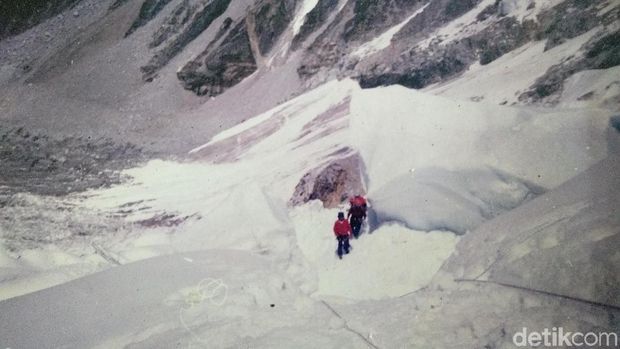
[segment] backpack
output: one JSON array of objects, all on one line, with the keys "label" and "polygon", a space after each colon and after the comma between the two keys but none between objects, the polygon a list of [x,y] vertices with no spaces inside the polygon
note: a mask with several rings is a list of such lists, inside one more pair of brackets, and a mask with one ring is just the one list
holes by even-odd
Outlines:
[{"label": "backpack", "polygon": [[365,209],[367,205],[365,198],[359,195],[356,195],[356,196],[350,199],[349,201],[352,207],[357,206],[362,207]]}]

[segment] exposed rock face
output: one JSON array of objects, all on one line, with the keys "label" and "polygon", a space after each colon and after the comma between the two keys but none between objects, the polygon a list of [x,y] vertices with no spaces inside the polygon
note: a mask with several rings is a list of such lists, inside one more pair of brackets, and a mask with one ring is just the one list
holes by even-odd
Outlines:
[{"label": "exposed rock face", "polygon": [[[416,16],[403,27],[395,36],[395,40],[410,38],[418,39],[427,35],[434,30],[455,19],[472,9],[481,1],[479,0],[469,0],[465,1],[451,0],[437,0],[428,2],[428,6],[423,12]],[[415,39],[412,43],[416,43]]]},{"label": "exposed rock face", "polygon": [[0,2],[0,40],[10,36],[18,34],[67,9],[77,4],[80,0],[45,0],[13,1],[9,0]]},{"label": "exposed rock face", "polygon": [[[497,1],[478,12],[476,19],[484,26],[482,30],[474,30],[460,39],[443,42],[444,38],[436,37],[427,45],[418,45],[421,41],[427,39],[434,31],[468,12],[479,4],[479,0],[458,1],[448,0],[426,1],[396,1],[389,2],[359,1],[347,4],[338,16],[308,48],[305,56],[297,72],[311,86],[333,77],[351,76],[359,80],[362,87],[368,88],[385,85],[398,84],[417,89],[423,88],[431,84],[455,78],[476,62],[485,65],[531,41],[546,40],[546,50],[600,26],[610,26],[620,18],[620,9],[616,6],[602,11],[609,3],[603,0],[588,1],[568,0],[541,11],[535,19],[519,19],[512,13],[536,7],[536,2]],[[393,37],[389,51],[359,60],[350,55],[350,46],[356,47],[356,41],[375,37],[406,16],[390,14],[393,8],[401,9],[401,13],[409,13],[427,6],[402,27]],[[560,91],[563,80],[576,72],[586,69],[605,69],[596,67],[613,67],[613,54],[606,54],[606,64],[584,63],[574,64],[569,67],[558,68],[541,78],[541,84],[551,76],[551,87],[544,87],[537,92],[526,92],[520,100],[534,102],[540,97]],[[297,43],[310,35],[307,31],[316,30],[326,17],[320,3],[308,16],[307,20],[312,19],[296,38]],[[609,52],[612,48],[602,50]]]},{"label": "exposed rock face", "polygon": [[139,15],[132,24],[128,31],[126,32],[125,36],[131,35],[135,30],[144,25],[154,18],[171,0],[146,0],[142,5],[140,10]]},{"label": "exposed rock face", "polygon": [[606,4],[606,0],[593,0],[589,1],[579,0],[569,0],[561,3],[549,10],[542,13],[537,17],[540,24],[540,29],[537,36],[537,40],[547,39],[547,41],[545,49],[549,49],[562,43],[567,39],[573,38],[584,33],[597,26],[603,24],[608,24],[618,19],[618,9],[614,10],[603,15],[599,15],[600,10],[600,6]]},{"label": "exposed rock face", "polygon": [[227,31],[233,20],[226,20],[221,28],[215,39],[199,57],[184,66],[177,74],[185,89],[194,91],[198,95],[216,96],[226,89],[235,85],[243,79],[256,71],[257,67],[252,51],[245,21],[238,22],[217,48],[211,50],[211,46]]},{"label": "exposed rock face", "polygon": [[167,18],[165,22],[153,35],[153,40],[148,44],[151,49],[159,46],[174,35],[176,35],[191,18],[193,13],[196,9],[196,5],[191,6],[189,0],[183,0],[173,11],[171,15]]},{"label": "exposed rock face", "polygon": [[222,26],[215,37],[201,54],[187,64],[178,72],[177,76],[185,89],[193,91],[198,95],[216,96],[235,85],[258,69],[258,65],[263,55],[268,54],[293,18],[296,2],[295,0],[265,1],[260,2],[248,14],[246,18],[238,23],[231,29],[234,21],[230,18],[225,19]]},{"label": "exposed rock face", "polygon": [[[345,61],[347,54],[347,47],[353,43],[357,43],[370,39],[390,27],[402,21],[408,13],[424,5],[424,1],[363,1],[348,1],[342,9],[324,31],[319,34],[306,50],[305,55],[297,72],[303,79],[310,79],[320,71],[334,69],[341,70],[354,68],[354,63],[351,67]],[[303,40],[309,37],[312,30],[317,30],[322,27],[322,21],[326,20],[328,16],[325,12],[330,8],[335,8],[335,4],[330,7],[327,3],[319,3],[306,17],[306,22],[295,39],[294,45],[299,46]]]},{"label": "exposed rock face", "polygon": [[506,17],[489,26],[482,31],[463,40],[450,43],[446,45],[435,44],[425,49],[414,49],[403,56],[402,60],[393,64],[388,70],[382,65],[375,65],[369,72],[360,74],[360,84],[364,87],[374,87],[382,85],[399,84],[418,89],[456,76],[464,71],[472,64],[478,60],[482,65],[487,64],[518,47],[530,41],[535,23],[527,21],[520,23],[513,17]]},{"label": "exposed rock face", "polygon": [[343,35],[343,39],[347,42],[363,39],[374,36],[384,30],[404,19],[409,12],[425,1],[423,0],[392,0],[388,1],[376,0],[357,0],[354,2],[353,17],[345,23]]},{"label": "exposed rock face", "polygon": [[110,6],[108,10],[111,11],[115,10],[123,5],[129,1],[130,0],[115,0]]},{"label": "exposed rock face", "polygon": [[[398,84],[414,88],[422,88],[430,84],[452,78],[467,69],[472,63],[479,61],[482,65],[487,64],[532,40],[547,40],[546,49],[552,48],[566,40],[582,34],[600,24],[608,24],[619,17],[618,8],[599,16],[601,1],[586,2],[570,0],[562,3],[541,13],[536,21],[524,20],[520,22],[515,17],[503,17],[502,7],[503,1],[486,8],[478,14],[478,20],[496,20],[481,31],[462,40],[443,45],[438,41],[423,49],[414,48],[390,65],[376,64],[367,71],[360,74],[360,84],[365,87],[373,87],[381,85]],[[430,16],[436,17],[439,12],[431,11],[432,2],[428,9],[408,23],[397,36],[403,38],[433,27],[450,17],[447,5],[444,10],[446,17],[439,20],[435,18],[431,20],[423,14],[428,12]],[[560,85],[565,78],[582,69],[568,70],[559,80]],[[566,18],[570,18],[570,28],[566,28]],[[549,93],[557,92],[557,89],[548,89]],[[552,79],[555,85],[558,79]]]},{"label": "exposed rock face", "polygon": [[533,29],[536,28],[535,22],[527,21],[520,23],[512,17],[508,17],[501,20],[480,34],[472,37],[472,45],[478,49],[479,55],[479,62],[483,65],[487,64],[530,41],[532,38]]},{"label": "exposed rock face", "polygon": [[519,99],[524,102],[531,103],[545,100],[549,103],[555,103],[554,98],[549,99],[550,96],[558,96],[558,92],[562,91],[565,79],[578,72],[591,69],[605,69],[620,65],[620,37],[620,31],[600,37],[595,37],[583,46],[583,51],[585,52],[582,56],[576,57],[550,68],[544,75],[540,77],[530,89],[519,96]]},{"label": "exposed rock face", "polygon": [[[148,64],[141,68],[145,80],[152,80],[157,71],[166,64],[192,41],[211,25],[214,20],[224,13],[231,1],[232,0],[213,0],[201,5],[195,10],[190,10],[193,14],[192,19],[178,20],[184,13],[188,12],[183,9],[188,8],[189,3],[185,2],[176,8],[172,16],[167,19],[167,25],[174,28],[167,29],[172,32],[178,31],[179,34],[175,36],[164,34],[163,37],[170,36],[170,39],[166,40],[166,46],[155,54]],[[158,46],[161,42],[162,38],[162,33],[156,34],[152,46]]]},{"label": "exposed rock face", "polygon": [[[425,37],[433,30],[461,15],[475,6],[481,0],[456,1],[446,0],[436,1],[403,1],[375,2],[357,1],[354,6],[347,4],[338,20],[344,24],[334,23],[307,49],[308,53],[298,71],[301,77],[305,79],[311,78],[321,70],[331,68],[335,66],[341,70],[344,75],[364,76],[361,83],[368,86],[397,83],[402,83],[406,85],[417,85],[417,83],[408,83],[409,77],[404,77],[405,73],[397,72],[384,75],[383,68],[387,68],[398,55],[387,56],[381,58],[381,74],[371,67],[372,73],[368,74],[365,68],[356,67],[357,62],[346,62],[347,53],[344,49],[351,43],[372,38],[405,19],[408,14],[427,5],[424,11],[407,23],[395,37],[394,40],[404,42],[409,47]],[[418,63],[398,61],[389,70],[396,68],[414,70],[416,65],[422,65],[420,59],[415,58]],[[441,70],[453,70],[452,65],[456,65],[460,71],[460,64],[458,59],[451,62],[449,58],[441,63]],[[432,52],[428,57],[436,58],[445,54]],[[338,47],[340,51],[334,53],[334,47]],[[405,53],[408,49],[399,48]]]},{"label": "exposed rock face", "polygon": [[297,0],[266,0],[259,3],[250,15],[254,17],[254,29],[257,35],[258,41],[258,46],[261,54],[264,55],[272,49],[277,40],[291,22],[294,16]]},{"label": "exposed rock face", "polygon": [[292,44],[293,50],[297,49],[302,42],[307,39],[310,34],[318,29],[325,24],[332,10],[334,10],[338,4],[337,1],[329,0],[319,0],[316,6],[307,14],[298,34],[294,38]]},{"label": "exposed rock face", "polygon": [[299,205],[312,200],[319,200],[323,202],[324,207],[329,208],[337,207],[341,203],[349,197],[358,194],[365,194],[365,191],[362,177],[363,165],[362,161],[358,154],[354,154],[341,158],[336,159],[321,167],[306,174],[299,182],[289,203],[292,205]]}]

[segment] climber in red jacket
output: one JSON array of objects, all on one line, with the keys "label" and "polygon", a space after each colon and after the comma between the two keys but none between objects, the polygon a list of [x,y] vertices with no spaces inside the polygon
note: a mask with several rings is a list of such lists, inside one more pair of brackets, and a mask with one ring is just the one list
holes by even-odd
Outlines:
[{"label": "climber in red jacket", "polygon": [[349,239],[352,233],[351,227],[348,221],[346,220],[343,212],[338,212],[338,220],[334,224],[333,230],[336,237],[338,241],[338,246],[337,253],[339,258],[342,259],[342,254],[348,254],[350,250]]}]

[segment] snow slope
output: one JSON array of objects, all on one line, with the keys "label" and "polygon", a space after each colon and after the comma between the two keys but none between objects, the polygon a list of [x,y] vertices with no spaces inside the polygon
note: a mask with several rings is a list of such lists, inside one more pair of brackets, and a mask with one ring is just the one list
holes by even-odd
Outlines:
[{"label": "snow slope", "polygon": [[335,306],[336,310],[351,322],[352,328],[373,337],[375,346],[382,348],[412,347],[417,348],[470,348],[479,347],[516,348],[512,341],[512,336],[526,326],[529,330],[556,327],[563,327],[565,331],[618,332],[618,275],[618,254],[614,251],[620,236],[617,208],[620,198],[617,191],[620,168],[620,159],[616,156],[610,156],[557,188],[512,211],[493,219],[467,234],[460,240],[455,252],[448,260],[427,289],[394,299]]},{"label": "snow slope", "polygon": [[[97,230],[95,250],[88,238],[81,246],[108,259],[79,257],[75,269],[40,286],[45,287],[105,268],[110,263],[126,263],[158,255],[215,248],[231,248],[268,254],[278,261],[286,260],[297,245],[294,231],[317,230],[311,212],[292,222],[287,204],[300,178],[306,173],[354,150],[359,152],[365,164],[370,199],[377,199],[377,210],[382,222],[394,220],[418,231],[450,230],[462,233],[548,189],[553,188],[606,156],[607,148],[604,134],[608,123],[606,111],[573,109],[560,111],[499,106],[447,99],[396,86],[362,90],[351,80],[330,82],[222,133],[191,153],[198,161],[181,163],[157,160],[123,173],[134,178],[126,184],[75,196],[72,203],[90,212],[117,217],[122,223],[113,235],[89,221],[73,223]],[[19,276],[26,266],[32,278],[47,268],[44,263],[27,264],[17,261],[20,267],[7,269],[7,275]],[[324,239],[330,236],[332,218],[327,217],[315,246],[322,251],[316,255],[326,256]],[[422,282],[412,282],[419,276],[413,276],[394,288],[400,292],[416,289]],[[454,179],[437,187],[423,177],[433,178],[440,174]],[[391,269],[388,279],[411,271],[408,265]],[[398,291],[372,294],[369,290],[358,286],[358,296],[365,292],[370,297],[381,297]],[[372,258],[359,261],[363,270],[371,270]],[[465,203],[466,210],[456,210],[445,202]],[[60,240],[52,243],[65,249],[72,244]],[[20,258],[20,251],[28,248],[18,246],[11,258]],[[344,294],[347,290],[327,290],[323,293]],[[436,235],[432,233],[427,236],[432,246]],[[4,288],[6,297],[17,293]],[[312,281],[299,276],[311,288]],[[447,240],[446,251],[453,242]],[[323,260],[326,266],[333,260]]]},{"label": "snow slope", "polygon": [[[311,301],[297,289],[292,282],[272,268],[266,258],[242,252],[209,250],[204,252],[160,257],[120,267],[26,296],[16,298],[0,303],[0,335],[3,347],[23,348],[94,347],[104,348],[129,346],[142,348],[179,346],[188,348],[203,347],[226,347],[250,344],[254,347],[281,347],[291,343],[289,338],[296,338],[298,347],[311,348],[321,343],[351,348],[362,346],[361,340],[343,330],[337,319],[324,306]],[[334,323],[333,330],[324,324]]]},{"label": "snow slope", "polygon": [[[115,268],[46,290],[0,302],[0,337],[5,347],[135,347],[140,348],[180,346],[185,347],[215,347],[248,346],[260,348],[288,347],[313,348],[317,346],[353,348],[364,347],[399,347],[403,346],[445,348],[459,346],[474,347],[482,342],[510,348],[512,335],[523,327],[542,328],[551,324],[578,329],[615,330],[609,318],[618,315],[618,310],[586,302],[615,302],[616,289],[599,287],[601,282],[617,285],[614,255],[600,249],[612,249],[618,236],[618,222],[614,210],[620,198],[611,188],[618,186],[619,159],[613,155],[559,187],[523,206],[490,221],[463,237],[452,255],[428,288],[399,297],[355,302],[355,293],[347,300],[311,297],[282,269],[268,257],[244,251],[212,250],[153,258]],[[369,282],[376,286],[382,282],[396,287],[388,268],[394,268],[413,257],[411,269],[419,264],[419,255],[402,254],[396,245],[423,241],[411,238],[391,224],[374,233],[382,252],[394,251],[395,261],[385,256],[382,276],[366,272],[359,259],[346,259],[342,274],[331,274],[338,279],[330,285],[348,284],[355,288],[363,273],[373,277]],[[303,247],[313,243],[307,230],[300,230],[299,244],[310,259],[320,259],[318,249]],[[297,208],[292,220],[304,224],[303,213],[313,207]],[[352,252],[367,257],[372,244],[361,244]],[[330,214],[315,206],[314,213],[318,216]],[[391,238],[394,244],[383,245]],[[407,248],[408,252],[425,252]],[[439,257],[440,249],[431,254]]]},{"label": "snow slope", "polygon": [[490,167],[526,181],[548,188],[553,188],[604,158],[607,153],[604,134],[610,117],[609,111],[601,109],[572,109],[558,110],[537,108],[507,107],[433,96],[398,86],[393,86],[374,90],[358,90],[351,102],[351,131],[354,146],[359,150],[365,161],[370,180],[368,189],[371,193],[395,178],[414,170],[430,167],[444,168],[448,170],[471,169]]},{"label": "snow slope", "polygon": [[[332,346],[359,347],[366,341],[401,345],[411,340],[399,327],[371,326],[364,312],[384,304],[388,308],[413,292],[423,292],[422,304],[436,306],[436,296],[426,287],[434,277],[442,288],[452,288],[447,272],[468,276],[485,264],[471,259],[492,260],[495,248],[469,257],[462,250],[478,227],[495,222],[519,227],[522,217],[510,223],[511,212],[499,214],[521,205],[546,189],[552,192],[562,183],[578,174],[585,191],[590,173],[580,174],[607,156],[606,135],[609,116],[605,110],[551,110],[501,106],[449,99],[395,86],[362,91],[352,80],[333,81],[224,132],[191,152],[195,161],[179,162],[158,160],[124,172],[133,179],[123,184],[70,197],[71,204],[98,215],[123,221],[115,233],[99,227],[97,236],[84,238],[84,244],[95,242],[96,249],[77,259],[71,273],[63,274],[55,280],[36,284],[47,261],[15,241],[11,251],[1,248],[3,267],[19,277],[25,261],[31,261],[28,283],[45,287],[108,267],[101,258],[117,266],[87,277],[17,298],[15,283],[0,284],[0,293],[11,299],[0,302],[3,346],[109,346],[168,347],[172,345],[288,347],[293,336],[301,347]],[[334,257],[335,241],[330,230],[338,209],[324,211],[316,201],[294,209],[286,204],[303,174],[356,150],[364,161],[370,202],[382,224],[353,242],[353,252],[340,262]],[[526,275],[518,278],[513,270],[497,269],[498,277],[486,279],[525,283],[540,279]],[[527,248],[516,245],[509,255],[518,259],[554,242],[545,240]],[[466,308],[480,300],[456,290],[454,301]],[[49,241],[50,250],[62,250],[74,240]],[[575,203],[566,216],[581,217],[583,203]],[[352,303],[364,310],[357,315],[340,315]],[[36,308],[35,304],[48,304],[42,314],[19,311]],[[581,191],[561,190],[573,200]],[[584,220],[584,230],[599,220]],[[472,231],[460,239],[453,232]],[[616,167],[594,173],[615,173]],[[600,294],[590,292],[591,299],[600,299]],[[601,242],[613,235],[601,233]],[[435,320],[435,314],[420,313]],[[498,303],[502,295],[488,301]],[[217,292],[228,289],[226,297]],[[601,186],[614,184],[606,179]],[[458,265],[466,257],[467,266]]]},{"label": "snow slope", "polygon": [[373,206],[378,222],[399,221],[414,229],[428,230],[441,228],[461,234],[502,213],[510,210],[541,193],[542,190],[518,179],[489,169],[462,171],[450,171],[434,168],[423,168],[401,176],[395,179],[373,192]]},{"label": "snow slope", "polygon": [[291,218],[294,225],[297,243],[303,255],[318,276],[318,287],[314,295],[319,296],[337,296],[341,299],[379,299],[399,296],[425,286],[430,281],[444,261],[453,251],[458,239],[453,233],[445,231],[413,231],[399,224],[387,224],[369,234],[367,228],[360,239],[351,241],[352,252],[340,262],[331,264],[335,251],[335,241],[332,235],[328,234],[339,209],[325,210],[320,202],[314,201],[291,211]]},{"label": "snow slope", "polygon": [[620,188],[620,157],[612,155],[562,185],[555,190],[494,220],[480,226],[459,248],[458,258],[451,258],[443,268],[457,279],[475,279],[526,287],[594,302],[620,306],[620,300],[617,296],[620,290],[618,255],[615,251],[620,238],[620,217],[617,213],[617,206],[620,202],[620,192],[614,188]]}]

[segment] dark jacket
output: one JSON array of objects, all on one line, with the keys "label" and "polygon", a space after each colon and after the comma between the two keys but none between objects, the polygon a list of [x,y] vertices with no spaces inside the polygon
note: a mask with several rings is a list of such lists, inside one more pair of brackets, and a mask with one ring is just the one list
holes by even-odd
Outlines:
[{"label": "dark jacket", "polygon": [[348,213],[348,217],[352,217],[358,219],[362,219],[366,218],[366,208],[362,206],[353,206],[349,209]]}]

